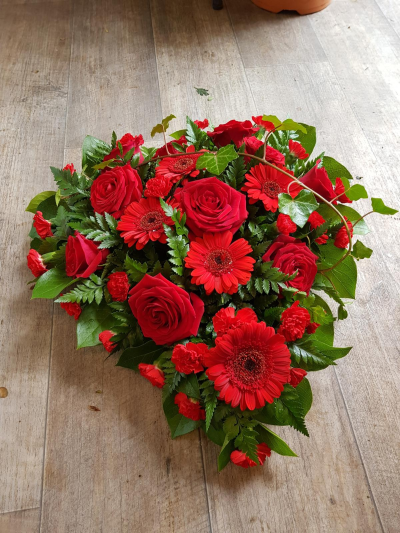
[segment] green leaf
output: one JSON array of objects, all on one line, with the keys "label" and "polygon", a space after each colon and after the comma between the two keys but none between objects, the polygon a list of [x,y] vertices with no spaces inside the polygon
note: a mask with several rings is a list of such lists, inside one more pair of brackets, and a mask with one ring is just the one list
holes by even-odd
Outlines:
[{"label": "green leaf", "polygon": [[304,416],[308,413],[312,405],[313,397],[311,387],[309,382],[307,378],[303,378],[299,385],[297,385],[296,390],[299,398],[300,404],[301,402],[303,408]]},{"label": "green leaf", "polygon": [[301,228],[306,224],[311,213],[315,211],[319,205],[311,191],[303,190],[293,199],[289,194],[283,193],[279,194],[279,208],[280,212],[290,216],[293,222]]},{"label": "green leaf", "polygon": [[102,162],[105,156],[111,152],[111,146],[103,141],[89,135],[85,137],[82,148],[82,167],[85,171],[88,176],[92,176],[94,172],[94,166]]},{"label": "green leaf", "polygon": [[194,87],[197,93],[201,96],[209,96],[209,91],[206,89]]},{"label": "green leaf", "polygon": [[71,291],[57,299],[56,303],[72,302],[73,303],[87,303],[91,304],[94,300],[99,305],[103,298],[103,292],[106,281],[94,274],[92,274],[89,279],[85,280]]},{"label": "green leaf", "polygon": [[295,122],[291,119],[287,119],[282,122],[274,115],[263,115],[262,120],[272,122],[277,130],[284,131],[300,131],[306,134],[307,132],[306,128],[300,123]]},{"label": "green leaf", "polygon": [[230,457],[231,453],[235,450],[235,447],[233,441],[230,441],[222,448],[220,453],[218,457],[218,472],[220,472],[228,465],[230,461]]},{"label": "green leaf", "polygon": [[64,271],[54,268],[41,275],[36,283],[32,293],[32,299],[41,298],[46,298],[51,299],[57,297],[62,290],[77,281],[75,278],[68,277]]},{"label": "green leaf", "polygon": [[311,155],[315,147],[316,143],[316,128],[312,126],[305,124],[301,123],[301,125],[305,127],[307,131],[306,133],[299,131],[294,139],[296,141],[300,143],[309,155]]},{"label": "green leaf", "polygon": [[55,217],[57,213],[58,207],[55,201],[55,195],[51,195],[53,196],[50,196],[44,200],[37,206],[37,210],[42,212],[43,216],[46,220],[49,220]]},{"label": "green leaf", "polygon": [[[343,224],[342,220],[337,213],[333,211],[334,210],[325,204],[318,207],[318,213],[327,221],[329,220],[331,225]],[[344,205],[340,204],[336,206],[340,213],[353,223],[353,224],[361,218],[361,215],[355,210],[351,207]],[[365,235],[369,233],[368,226],[362,218],[354,227],[354,235]]]},{"label": "green leaf", "polygon": [[233,145],[228,145],[221,148],[215,153],[204,153],[204,155],[200,156],[197,162],[196,168],[201,169],[205,168],[212,174],[217,176],[221,174],[225,170],[229,163],[237,158],[238,154],[235,149]]},{"label": "green leaf", "polygon": [[352,249],[352,256],[356,258],[357,259],[362,259],[371,257],[373,250],[365,246],[362,242],[358,240],[354,245]]},{"label": "green leaf", "polygon": [[289,348],[293,364],[307,371],[316,371],[324,369],[333,364],[333,361],[326,355],[319,350],[313,342],[307,339],[305,339],[292,343],[290,343]]},{"label": "green leaf", "polygon": [[132,259],[127,255],[124,263],[124,267],[129,277],[133,282],[137,282],[141,281],[147,272],[148,268],[147,263],[141,263],[137,261]]},{"label": "green leaf", "polygon": [[275,127],[276,127],[283,123],[275,116],[273,115],[263,115],[262,119],[263,121],[267,121],[273,123]]},{"label": "green leaf", "polygon": [[360,184],[354,184],[346,193],[347,197],[351,200],[356,201],[362,198],[368,198],[368,194],[365,188],[365,187]]},{"label": "green leaf", "polygon": [[205,406],[206,416],[206,431],[208,432],[214,413],[217,403],[219,392],[215,390],[214,386],[214,382],[207,379],[200,384],[201,394]]},{"label": "green leaf", "polygon": [[351,351],[352,347],[343,347],[345,348],[337,347],[333,347],[326,344],[321,341],[317,340],[313,340],[314,347],[323,352],[325,356],[329,357],[330,360],[333,361],[344,357]]},{"label": "green leaf", "polygon": [[193,398],[199,400],[200,398],[200,393],[199,384],[196,375],[192,373],[187,375],[185,379],[180,381],[179,385],[177,390],[186,394],[189,398]]},{"label": "green leaf", "polygon": [[181,137],[186,135],[186,129],[182,129],[184,130],[179,130],[171,134],[170,133],[170,138],[171,137],[176,140],[179,140]]},{"label": "green leaf", "polygon": [[226,170],[225,177],[225,182],[236,190],[240,190],[245,178],[246,172],[246,166],[244,162],[244,157],[238,157],[229,164]]},{"label": "green leaf", "polygon": [[389,207],[385,205],[382,199],[378,198],[371,198],[372,206],[374,212],[384,215],[393,215],[395,214],[399,211],[397,210]]},{"label": "green leaf", "polygon": [[324,156],[322,165],[326,170],[331,181],[335,183],[337,177],[342,178],[346,178],[351,181],[353,178],[349,171],[340,163],[333,158],[326,156]]},{"label": "green leaf", "polygon": [[102,331],[111,330],[118,325],[118,322],[112,314],[113,313],[113,309],[107,305],[104,300],[99,306],[95,303],[85,306],[77,322],[77,349],[92,346],[100,345],[99,335]]},{"label": "green leaf", "polygon": [[167,118],[162,119],[161,123],[160,123],[153,127],[152,131],[151,132],[151,137],[153,137],[158,133],[162,133],[166,131],[168,129],[170,121],[176,118],[175,115],[172,114],[166,117]]},{"label": "green leaf", "polygon": [[163,407],[166,418],[170,428],[172,440],[179,436],[186,434],[196,429],[201,426],[201,421],[195,421],[187,418],[181,414],[179,414],[178,406],[174,402],[174,396],[169,394],[163,403]]},{"label": "green leaf", "polygon": [[324,274],[330,281],[335,289],[339,297],[354,299],[357,281],[357,268],[353,257],[349,255],[336,267],[333,270],[325,271]]},{"label": "green leaf", "polygon": [[158,346],[151,340],[141,345],[134,347],[127,348],[121,355],[116,365],[119,366],[137,371],[140,363],[152,364],[165,350],[162,346]]},{"label": "green leaf", "polygon": [[34,214],[37,212],[39,204],[48,198],[53,196],[57,193],[54,191],[44,191],[35,196],[30,202],[25,211],[30,212]]},{"label": "green leaf", "polygon": [[257,431],[259,434],[259,440],[267,445],[270,449],[283,456],[288,456],[297,457],[297,454],[276,434],[268,428],[264,426],[258,425],[257,427]]}]

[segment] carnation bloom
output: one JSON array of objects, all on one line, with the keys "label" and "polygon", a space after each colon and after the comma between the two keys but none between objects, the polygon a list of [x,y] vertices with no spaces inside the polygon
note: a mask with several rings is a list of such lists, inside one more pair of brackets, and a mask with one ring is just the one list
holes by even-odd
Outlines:
[{"label": "carnation bloom", "polygon": [[345,193],[344,195],[345,189],[345,187],[343,183],[341,178],[337,178],[335,184],[335,194],[337,198],[337,202],[338,201],[342,203],[352,203],[352,200],[349,199]]},{"label": "carnation bloom", "polygon": [[210,367],[206,371],[208,378],[213,381],[215,389],[221,392],[219,398],[234,407],[240,406],[240,410],[262,408],[266,402],[271,403],[280,396],[284,385],[288,380],[290,364],[290,353],[285,343],[285,338],[263,322],[250,322],[228,332],[221,337],[215,348],[211,349],[205,360],[206,366]]},{"label": "carnation bloom", "polygon": [[192,343],[190,342],[185,345],[179,344],[174,347],[171,359],[175,366],[177,371],[184,374],[197,373],[204,370],[203,364],[203,360],[208,351],[207,345],[203,343]]},{"label": "carnation bloom", "polygon": [[71,163],[64,166],[62,170],[69,170],[71,174],[72,174],[77,171],[76,170],[73,164],[74,163]]},{"label": "carnation bloom", "polygon": [[110,153],[104,157],[103,161],[107,161],[121,156],[119,145],[123,146],[122,147],[122,156],[125,156],[130,150],[134,149],[133,154],[139,153],[140,155],[139,161],[140,163],[144,161],[144,158],[141,152],[140,147],[144,142],[143,135],[134,136],[129,133],[127,133],[121,137],[121,139],[117,140],[116,147],[112,149]]},{"label": "carnation bloom", "polygon": [[301,143],[291,140],[289,140],[289,148],[290,154],[294,156],[299,159],[306,159],[309,155],[301,144]]},{"label": "carnation bloom", "polygon": [[110,330],[105,330],[99,334],[99,339],[100,341],[103,345],[107,352],[111,353],[113,349],[114,349],[116,345],[114,343],[110,342],[110,339],[116,334]]},{"label": "carnation bloom", "polygon": [[255,260],[247,255],[252,252],[252,248],[245,239],[239,239],[232,243],[232,232],[224,232],[213,234],[204,234],[202,239],[198,238],[191,242],[189,251],[185,259],[186,267],[192,269],[192,283],[199,285],[203,284],[208,295],[215,289],[219,294],[225,293],[232,294],[237,292],[239,284],[244,285],[250,280]]},{"label": "carnation bloom", "polygon": [[146,188],[144,194],[147,198],[151,197],[158,198],[165,198],[169,193],[172,187],[173,183],[167,178],[163,176],[156,178],[152,178],[148,180],[146,184]]},{"label": "carnation bloom", "polygon": [[34,249],[30,249],[30,250],[27,256],[27,265],[30,270],[35,277],[36,278],[40,276],[49,270],[46,267],[43,262],[42,256]]},{"label": "carnation bloom", "polygon": [[321,225],[325,223],[325,219],[316,211],[313,211],[310,215],[308,219],[308,223],[309,222],[312,229],[315,229]]},{"label": "carnation bloom", "polygon": [[319,237],[315,239],[315,243],[321,245],[325,245],[329,238],[326,231],[324,234]]},{"label": "carnation bloom", "polygon": [[199,175],[200,171],[196,169],[196,163],[201,154],[193,154],[196,148],[192,145],[187,148],[186,153],[178,157],[165,158],[161,160],[159,165],[156,169],[155,174],[155,178],[166,178],[170,180],[172,184],[176,183],[186,176],[195,177]]},{"label": "carnation bloom", "polygon": [[270,131],[274,130],[275,128],[274,124],[272,122],[263,120],[263,115],[259,115],[261,116],[252,116],[253,122],[258,125],[263,127],[265,130]]},{"label": "carnation bloom", "polygon": [[107,284],[107,288],[113,300],[116,301],[122,302],[126,300],[128,295],[129,287],[129,281],[126,272],[116,272],[109,275],[109,278]]},{"label": "carnation bloom", "polygon": [[166,244],[167,240],[163,224],[173,226],[174,224],[171,218],[167,217],[160,204],[159,200],[155,198],[143,198],[136,202],[132,202],[126,209],[118,224],[117,228],[126,243],[131,247],[136,244],[136,248],[140,251],[150,241],[159,241]]},{"label": "carnation bloom", "polygon": [[[82,309],[78,303],[74,302],[75,303],[69,302],[62,302],[61,304],[60,302],[60,307],[66,311],[69,316],[73,316],[76,321],[79,317],[82,311]],[[62,292],[59,297],[63,296]]]},{"label": "carnation bloom", "polygon": [[280,233],[287,235],[296,231],[297,227],[295,223],[291,220],[290,216],[285,214],[280,213],[278,216],[277,223],[277,228]]},{"label": "carnation bloom", "polygon": [[294,341],[301,338],[304,335],[306,328],[310,323],[310,315],[307,309],[299,307],[299,301],[297,300],[287,309],[281,314],[281,324],[278,333],[283,335],[288,342]]},{"label": "carnation bloom", "polygon": [[290,371],[289,383],[292,387],[296,388],[307,374],[308,373],[304,370],[299,368],[291,368]]},{"label": "carnation bloom", "polygon": [[[259,164],[251,169],[249,174],[246,174],[246,181],[242,189],[249,195],[251,205],[260,200],[264,203],[264,207],[268,211],[276,212],[278,208],[278,194],[287,192],[289,184],[294,182],[291,178],[274,168],[263,164]],[[297,195],[301,188],[297,183],[290,187],[289,192],[293,199]],[[284,168],[282,169],[289,173],[291,172]]]},{"label": "carnation bloom", "polygon": [[140,363],[138,366],[138,369],[141,375],[145,378],[154,386],[158,388],[162,388],[165,383],[165,379],[163,371],[155,365],[151,364]]},{"label": "carnation bloom", "polygon": [[[343,225],[339,230],[336,235],[334,242],[334,245],[338,248],[346,248],[349,244],[349,239],[347,231],[345,225]],[[346,222],[348,227],[350,231],[351,237],[353,237],[353,227],[352,222],[345,217]]]},{"label": "carnation bloom", "polygon": [[36,231],[41,239],[45,239],[45,238],[53,236],[53,233],[51,229],[51,222],[45,219],[41,211],[37,211],[33,218],[33,226],[35,227]]},{"label": "carnation bloom", "polygon": [[203,121],[195,120],[194,122],[200,129],[204,129],[208,127],[209,126],[209,122],[208,119],[204,119]]},{"label": "carnation bloom", "polygon": [[249,308],[245,308],[241,309],[237,312],[235,317],[235,309],[231,306],[219,310],[213,318],[212,320],[214,329],[218,337],[227,333],[230,329],[235,329],[251,322],[257,322],[258,318],[256,314],[253,310]]},{"label": "carnation bloom", "polygon": [[[232,462],[236,465],[241,467],[246,468],[252,467],[257,465],[257,463],[250,459],[245,453],[238,450],[236,450],[231,453],[230,458]],[[258,460],[260,465],[263,465],[267,456],[270,457],[271,455],[271,450],[265,443],[261,443],[257,445],[257,454]]]},{"label": "carnation bloom", "polygon": [[205,420],[205,411],[200,405],[199,401],[188,397],[185,393],[179,392],[175,397],[174,403],[178,406],[179,413],[188,418],[195,421],[201,420]]}]

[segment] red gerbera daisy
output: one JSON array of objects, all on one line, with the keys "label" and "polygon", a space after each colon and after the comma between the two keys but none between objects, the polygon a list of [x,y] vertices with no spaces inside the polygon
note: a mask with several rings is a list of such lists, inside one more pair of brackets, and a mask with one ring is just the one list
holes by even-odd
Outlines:
[{"label": "red gerbera daisy", "polygon": [[289,140],[289,148],[290,154],[294,156],[299,159],[306,159],[309,155],[301,144],[301,143],[291,140]]},{"label": "red gerbera daisy", "polygon": [[179,157],[165,158],[161,160],[159,165],[156,169],[155,177],[158,178],[164,177],[168,179],[173,183],[176,183],[185,176],[195,177],[201,172],[196,169],[196,163],[201,154],[193,154],[196,148],[192,145],[187,148],[186,153]]},{"label": "red gerbera daisy", "polygon": [[278,398],[283,390],[283,385],[288,382],[290,366],[290,353],[285,343],[285,339],[282,335],[276,334],[272,327],[267,327],[264,322],[250,322],[227,332],[205,358],[205,364],[209,367],[206,371],[208,378],[213,381],[215,389],[221,392],[219,398],[235,407],[240,405],[240,410],[262,408],[266,402],[273,403],[274,398]]},{"label": "red gerbera daisy", "polygon": [[[130,248],[135,244],[138,250],[142,249],[150,241],[160,241],[162,244],[167,242],[163,224],[174,226],[172,219],[166,216],[157,198],[143,198],[136,202],[132,202],[126,209],[124,214],[118,224],[117,229],[122,232],[121,235]],[[178,204],[174,203],[174,207]]]},{"label": "red gerbera daisy", "polygon": [[246,256],[253,250],[246,240],[242,238],[232,243],[232,232],[224,232],[215,234],[204,234],[202,239],[198,238],[191,242],[189,251],[185,259],[186,267],[192,269],[192,283],[199,285],[203,284],[208,295],[215,289],[220,294],[225,293],[232,294],[237,292],[239,284],[245,285],[250,279],[255,261],[252,257]]},{"label": "red gerbera daisy", "polygon": [[[266,210],[274,212],[278,209],[278,194],[287,192],[289,184],[295,181],[290,178],[276,169],[262,164],[259,164],[251,169],[250,174],[246,174],[246,181],[241,191],[247,192],[250,199],[250,203],[252,204],[259,200],[263,202]],[[301,186],[295,183],[290,188],[289,192],[293,199],[301,191]],[[282,166],[279,167],[290,173],[292,172]]]}]

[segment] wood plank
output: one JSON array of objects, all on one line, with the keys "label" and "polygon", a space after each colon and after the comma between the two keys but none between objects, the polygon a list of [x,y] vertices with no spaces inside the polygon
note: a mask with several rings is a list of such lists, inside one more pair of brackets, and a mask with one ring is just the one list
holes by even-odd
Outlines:
[{"label": "wood plank", "polygon": [[4,514],[0,514],[0,533],[39,533],[40,513],[40,508],[38,507],[33,509],[28,509]]},{"label": "wood plank", "polygon": [[395,30],[400,37],[400,6],[397,0],[375,0],[377,4],[389,22]]},{"label": "wood plank", "polygon": [[[173,123],[175,130],[184,127],[186,114],[195,119],[202,119],[206,117],[214,124],[220,124],[234,118],[238,120],[250,119],[255,110],[254,104],[226,9],[219,11],[212,11],[211,2],[198,2],[194,0],[160,0],[151,2],[152,8],[153,25],[163,116],[172,113],[178,117]],[[194,87],[207,89],[211,97],[199,96]]]},{"label": "wood plank", "polygon": [[148,0],[124,0],[112,8],[106,0],[91,2],[76,0],[74,9],[73,33],[74,37],[71,54],[71,72],[67,127],[66,148],[80,148],[85,135],[90,134],[107,141],[110,139],[110,129],[114,128],[120,137],[128,131],[135,135],[141,134],[148,139],[152,127],[161,120],[161,112],[149,4]]},{"label": "wood plank", "polygon": [[1,194],[1,263],[2,281],[0,289],[1,340],[2,352],[0,360],[0,386],[8,388],[8,396],[0,400],[0,455],[1,459],[0,480],[0,512],[36,507],[40,504],[42,469],[52,310],[51,302],[37,300],[29,302],[31,293],[25,282],[33,278],[26,266],[26,256],[28,249],[28,235],[33,215],[23,212],[31,198],[36,194],[49,188],[53,180],[48,166],[62,157],[68,81],[69,48],[69,5],[63,4],[30,6],[3,6],[1,10],[2,28],[0,35],[0,68],[2,73],[0,81],[0,140],[2,163],[0,168]]}]

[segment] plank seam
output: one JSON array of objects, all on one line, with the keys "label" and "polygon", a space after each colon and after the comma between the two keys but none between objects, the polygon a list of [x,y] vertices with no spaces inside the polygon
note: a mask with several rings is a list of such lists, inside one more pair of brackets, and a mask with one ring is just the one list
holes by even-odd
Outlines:
[{"label": "plank seam", "polygon": [[382,15],[387,21],[390,26],[397,36],[400,37],[400,35],[394,26],[393,26],[391,21],[386,15],[382,9],[378,1],[376,0],[374,0],[374,2],[377,7],[382,14]]},{"label": "plank seam", "polygon": [[32,510],[40,509],[40,506],[34,506],[36,507],[31,507],[19,509],[12,510],[10,511],[0,512],[0,517],[5,515],[22,512]]},{"label": "plank seam", "polygon": [[204,453],[202,441],[201,431],[199,428],[198,432],[200,451],[203,471],[203,475],[205,491],[207,506],[208,516],[208,520],[210,533],[213,533],[213,530],[211,516],[210,501],[208,489],[207,479],[207,475],[204,457]]}]

